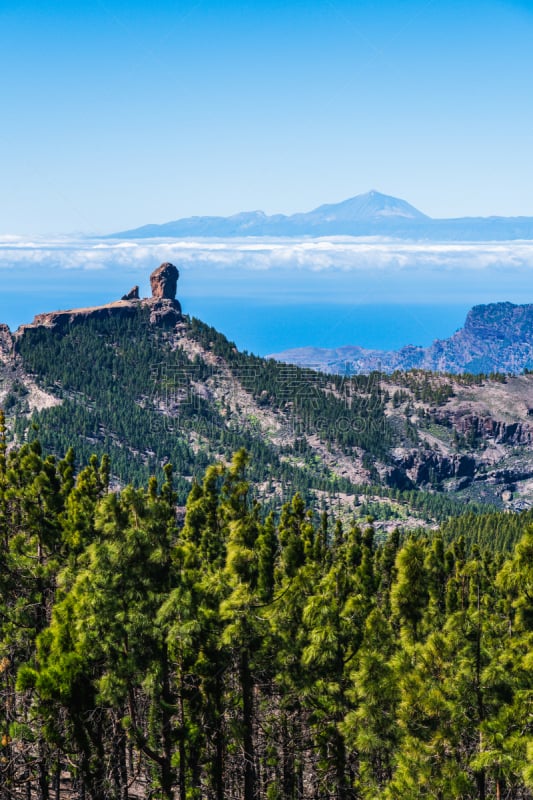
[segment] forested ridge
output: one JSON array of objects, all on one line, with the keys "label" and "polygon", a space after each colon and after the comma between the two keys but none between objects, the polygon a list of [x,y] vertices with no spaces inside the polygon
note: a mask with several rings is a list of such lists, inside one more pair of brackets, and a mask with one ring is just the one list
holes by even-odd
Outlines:
[{"label": "forested ridge", "polygon": [[[273,480],[291,485],[309,499],[312,487],[325,492],[353,491],[353,485],[316,459],[305,438],[309,433],[351,455],[358,446],[377,457],[384,455],[392,434],[384,416],[384,400],[376,376],[354,378],[349,384],[337,376],[326,376],[238,352],[233,343],[197,319],[183,321],[187,342],[199,348],[194,357],[183,348],[183,341],[168,331],[151,325],[146,309],[141,308],[131,318],[87,319],[60,332],[45,326],[29,327],[16,342],[17,360],[42,388],[60,399],[60,403],[29,416],[24,413],[25,397],[12,390],[8,398],[17,442],[37,436],[46,448],[60,455],[75,441],[78,454],[87,461],[92,453],[111,456],[114,476],[119,483],[145,484],[152,473],[162,480],[161,463],[170,459],[177,471],[176,488],[180,502],[184,503],[190,488],[190,477],[199,477],[214,457],[231,458],[231,453],[244,446],[252,456],[256,483]],[[252,398],[259,412],[263,407],[277,414],[287,433],[283,446],[276,444],[259,427],[253,413],[243,414],[234,400],[241,390]],[[207,385],[210,380],[220,386],[221,374],[228,385],[226,400],[216,400]]]},{"label": "forested ridge", "polygon": [[[38,437],[46,451],[60,457],[74,441],[81,462],[108,454],[112,465],[111,486],[145,485],[153,474],[162,482],[164,462],[173,463],[178,504],[184,505],[193,480],[199,480],[210,462],[231,459],[232,453],[243,447],[250,453],[252,489],[261,502],[275,509],[298,491],[306,504],[327,511],[359,508],[361,520],[371,514],[381,523],[394,517],[408,529],[423,523],[437,524],[467,507],[474,512],[504,507],[518,509],[530,506],[532,463],[529,444],[533,431],[526,408],[531,389],[528,375],[510,382],[503,376],[448,376],[416,371],[385,377],[378,372],[365,376],[328,375],[242,353],[224,335],[194,318],[183,317],[175,327],[152,325],[149,310],[141,306],[126,317],[94,318],[75,315],[69,326],[31,325],[15,336],[5,364],[0,362],[0,399],[6,411],[10,443],[20,444]],[[489,406],[480,415],[478,402]],[[501,407],[510,413],[499,417]]]},{"label": "forested ridge", "polygon": [[113,800],[195,798],[258,800],[408,798],[530,800],[533,796],[533,531],[528,519],[506,514],[514,528],[522,522],[521,538],[510,553],[494,552],[469,539],[464,523],[455,538],[450,532],[404,537],[397,533],[378,543],[371,524],[361,528],[310,509],[299,494],[269,514],[253,496],[247,453],[240,449],[229,463],[213,463],[191,487],[184,518],[176,516],[176,477],[168,463],[161,482],[153,478],[143,487],[109,490],[111,465],[106,455],[78,465],[71,449],[61,458],[44,454],[37,440],[6,452],[4,430],[0,434],[0,798]]}]

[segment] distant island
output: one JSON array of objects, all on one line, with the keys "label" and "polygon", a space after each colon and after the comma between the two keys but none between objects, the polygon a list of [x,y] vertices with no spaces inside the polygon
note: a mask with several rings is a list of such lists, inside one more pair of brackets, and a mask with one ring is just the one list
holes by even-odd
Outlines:
[{"label": "distant island", "polygon": [[223,238],[257,236],[289,237],[354,236],[387,236],[401,239],[439,241],[496,241],[533,239],[533,217],[472,217],[445,219],[433,219],[403,200],[373,190],[338,203],[322,205],[306,213],[266,215],[263,211],[242,212],[228,217],[212,216],[195,216],[157,224],[149,224],[133,229],[110,234],[107,238],[123,238],[136,239],[153,238],[212,237]]},{"label": "distant island", "polygon": [[364,374],[374,370],[390,373],[396,370],[407,370],[415,368],[456,374],[467,372],[475,374],[497,372],[519,374],[525,369],[533,369],[533,304],[519,305],[506,302],[475,306],[468,314],[464,326],[448,339],[436,340],[428,347],[408,345],[394,351],[370,350],[352,344],[331,349],[311,347],[295,348],[272,354],[268,357],[284,362],[336,374]]}]

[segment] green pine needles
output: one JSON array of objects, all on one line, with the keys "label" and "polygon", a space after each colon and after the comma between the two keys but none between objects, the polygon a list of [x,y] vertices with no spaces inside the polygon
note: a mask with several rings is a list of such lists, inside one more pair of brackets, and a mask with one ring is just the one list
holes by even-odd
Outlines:
[{"label": "green pine needles", "polygon": [[[481,539],[471,541],[435,532],[402,541],[397,533],[378,543],[371,525],[361,528],[315,513],[298,495],[267,515],[251,490],[249,455],[240,449],[230,462],[213,464],[191,486],[184,515],[175,514],[178,480],[168,464],[161,480],[115,492],[108,487],[112,465],[106,457],[90,459],[78,472],[72,449],[61,460],[44,454],[37,440],[6,452],[3,420],[0,424],[0,798],[115,800],[160,798],[164,800],[320,800],[533,799],[533,529],[524,517],[519,542],[508,555],[488,550]],[[497,520],[500,541],[507,544],[503,516]],[[507,515],[513,539],[521,518]]]}]

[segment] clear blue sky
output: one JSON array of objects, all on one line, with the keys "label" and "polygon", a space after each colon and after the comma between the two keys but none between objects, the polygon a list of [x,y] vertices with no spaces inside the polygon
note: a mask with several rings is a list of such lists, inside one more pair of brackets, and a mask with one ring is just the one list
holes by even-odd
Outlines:
[{"label": "clear blue sky", "polygon": [[0,9],[0,104],[0,233],[106,232],[196,214],[227,214],[259,208],[269,213],[308,210],[324,202],[336,202],[372,188],[402,197],[432,216],[533,214],[533,11],[531,2],[456,2],[321,0],[262,2],[195,0],[151,3],[127,0],[5,0]]}]

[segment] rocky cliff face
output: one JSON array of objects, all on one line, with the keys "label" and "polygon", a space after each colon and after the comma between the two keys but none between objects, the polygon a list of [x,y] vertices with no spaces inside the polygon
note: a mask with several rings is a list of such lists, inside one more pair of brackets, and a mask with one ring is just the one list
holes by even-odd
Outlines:
[{"label": "rocky cliff face", "polygon": [[370,350],[350,345],[333,349],[299,348],[270,355],[275,359],[332,373],[347,374],[363,374],[375,370],[391,373],[395,370],[406,370],[416,368],[457,374],[463,372],[482,373],[501,372],[518,374],[526,368],[533,369],[533,304],[517,305],[507,302],[476,306],[468,313],[464,327],[447,340],[435,340],[427,349],[410,345],[395,351]]},{"label": "rocky cliff face", "polygon": [[448,340],[434,342],[427,350],[422,361],[422,366],[427,369],[455,372],[467,371],[472,372],[506,372],[519,373],[526,367],[533,366],[533,305],[516,305],[507,302],[475,306],[468,314],[463,327]]},{"label": "rocky cliff face", "polygon": [[0,324],[0,362],[6,363],[11,360],[13,347],[13,338],[8,326],[4,324]]},{"label": "rocky cliff face", "polygon": [[384,476],[389,486],[401,489],[409,489],[424,486],[435,486],[450,478],[463,479],[462,486],[467,485],[476,473],[476,460],[472,455],[458,454],[445,455],[437,451],[426,451],[418,449],[404,450],[400,449],[392,454],[395,466],[386,470]]},{"label": "rocky cliff face", "polygon": [[441,409],[434,413],[434,421],[450,425],[460,434],[472,440],[493,440],[495,444],[501,444],[513,446],[533,445],[533,424],[518,421],[508,422],[488,416],[481,417],[475,414],[456,412],[447,413]]}]

